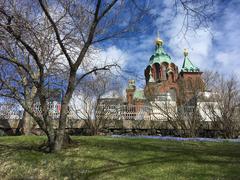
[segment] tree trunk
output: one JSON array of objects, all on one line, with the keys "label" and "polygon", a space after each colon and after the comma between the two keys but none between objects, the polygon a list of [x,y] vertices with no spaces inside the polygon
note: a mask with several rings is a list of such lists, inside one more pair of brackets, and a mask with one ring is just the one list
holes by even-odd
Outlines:
[{"label": "tree trunk", "polygon": [[[22,122],[20,125],[23,127],[20,127],[20,130],[21,134],[28,135],[31,133],[31,129],[33,124],[32,120],[33,122],[32,116],[26,111],[25,110],[23,115]],[[33,100],[35,96],[37,91],[36,87],[32,87],[32,89],[29,89],[25,88],[25,100],[28,107],[31,107],[33,103]]]},{"label": "tree trunk", "polygon": [[28,112],[24,111],[23,115],[22,124],[22,130],[20,132],[25,135],[29,135],[31,132],[31,128],[32,124],[31,120],[32,122],[32,118],[31,116]]},{"label": "tree trunk", "polygon": [[55,135],[55,137],[54,142],[50,144],[50,151],[53,152],[57,152],[61,150],[63,146],[67,146],[72,143],[72,141],[69,135],[66,133],[62,131],[57,131]]},{"label": "tree trunk", "polygon": [[54,131],[52,131],[46,130],[45,132],[47,136],[47,142],[44,142],[40,147],[40,149],[44,151],[50,153],[51,151],[52,153],[54,149],[55,135]]},{"label": "tree trunk", "polygon": [[19,123],[18,128],[18,130],[17,130],[19,134],[25,135],[29,135],[31,133],[32,123],[32,118],[30,114],[25,111],[24,112],[23,116]]},{"label": "tree trunk", "polygon": [[72,142],[71,141],[70,138],[68,134],[67,135],[65,130],[67,121],[68,107],[68,103],[63,103],[61,111],[61,116],[60,114],[58,129],[56,129],[55,133],[55,137],[53,151],[56,152],[60,150],[61,150],[61,149],[63,145],[67,145]]},{"label": "tree trunk", "polygon": [[53,132],[49,132],[48,136],[47,134],[48,140],[48,146],[47,144],[48,148],[47,146],[48,149],[45,149],[49,152],[53,152],[54,150],[55,137],[54,130]]},{"label": "tree trunk", "polygon": [[[61,109],[59,121],[58,127],[55,134],[55,138],[53,151],[56,152],[60,150],[64,144],[68,144],[70,143],[70,139],[69,135],[65,133],[66,126],[67,122],[67,116],[69,112],[68,106],[73,93],[76,80],[76,69],[71,69],[69,78],[69,82],[68,86],[67,91],[64,97],[61,105]],[[76,67],[78,67],[77,65]]]},{"label": "tree trunk", "polygon": [[62,147],[64,142],[64,134],[65,134],[64,130],[57,130],[54,143],[53,151],[56,152],[60,150],[61,150]]}]

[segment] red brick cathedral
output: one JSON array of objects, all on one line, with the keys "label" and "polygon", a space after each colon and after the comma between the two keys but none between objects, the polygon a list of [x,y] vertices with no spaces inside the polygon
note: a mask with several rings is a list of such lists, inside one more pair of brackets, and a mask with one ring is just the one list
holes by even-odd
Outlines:
[{"label": "red brick cathedral", "polygon": [[135,84],[135,80],[129,80],[128,86],[126,90],[127,102],[128,104],[137,105],[143,105],[148,102],[154,100],[161,100],[165,97],[171,95],[172,100],[176,101],[177,105],[182,105],[186,103],[192,99],[197,92],[203,92],[205,87],[204,82],[201,76],[202,73],[199,68],[193,65],[189,58],[188,53],[186,49],[184,49],[184,55],[183,64],[180,73],[177,65],[175,65],[171,58],[165,51],[163,47],[163,41],[159,38],[156,39],[155,51],[153,55],[151,56],[148,64],[144,72],[146,83],[144,90],[137,90]]}]

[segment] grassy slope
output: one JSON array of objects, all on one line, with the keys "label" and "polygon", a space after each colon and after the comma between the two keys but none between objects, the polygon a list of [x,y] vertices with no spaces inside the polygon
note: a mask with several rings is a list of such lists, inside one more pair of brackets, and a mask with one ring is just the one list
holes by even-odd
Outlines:
[{"label": "grassy slope", "polygon": [[74,137],[74,140],[79,143],[56,154],[48,154],[37,151],[37,146],[46,138],[42,137],[31,136],[29,137],[0,137],[0,179],[25,179],[29,178],[36,179],[130,179],[221,179],[240,179],[240,144],[235,143],[189,142],[164,141],[151,139],[131,139],[103,137]]}]

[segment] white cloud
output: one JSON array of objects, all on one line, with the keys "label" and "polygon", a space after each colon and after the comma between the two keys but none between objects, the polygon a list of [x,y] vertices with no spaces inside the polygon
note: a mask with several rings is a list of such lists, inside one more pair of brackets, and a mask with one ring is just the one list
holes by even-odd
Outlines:
[{"label": "white cloud", "polygon": [[171,55],[174,62],[181,68],[183,61],[183,49],[188,47],[189,51],[189,55],[192,62],[201,69],[206,67],[206,60],[212,47],[212,37],[210,31],[206,31],[206,29],[198,29],[194,31],[189,29],[185,35],[185,27],[183,26],[184,18],[183,13],[180,9],[176,15],[173,9],[174,5],[168,1],[165,0],[163,4],[164,4],[164,10],[159,12],[159,17],[156,19],[155,24],[159,29],[162,34],[163,38],[170,39],[166,42],[165,40],[165,46],[169,47],[171,51]]},{"label": "white cloud", "polygon": [[[173,6],[172,1],[165,0],[158,4],[155,9],[150,12],[157,17],[154,21],[155,26],[157,27],[152,33],[143,35],[138,37],[135,37],[129,41],[124,41],[122,46],[111,46],[103,50],[98,50],[98,53],[93,57],[94,65],[101,65],[107,62],[108,63],[116,62],[123,67],[125,67],[135,71],[139,75],[143,75],[144,70],[148,63],[150,57],[153,53],[154,49],[154,41],[156,37],[156,31],[160,30],[160,36],[164,41],[165,50],[168,52],[174,62],[181,68],[183,61],[183,48],[189,48],[189,56],[194,65],[198,67],[203,71],[207,69],[219,70],[222,74],[226,72],[230,74],[233,72],[240,75],[240,62],[237,60],[240,59],[240,55],[238,52],[240,48],[240,25],[236,19],[240,8],[230,3],[228,5],[217,3],[217,13],[216,18],[208,30],[201,28],[195,30],[189,29],[184,39],[183,33],[184,29],[181,33],[182,24],[184,20],[183,12],[179,11],[177,15],[171,6]],[[144,83],[144,79],[140,80]],[[219,7],[224,5],[224,8]]]},{"label": "white cloud", "polygon": [[240,77],[240,62],[238,61],[240,57],[239,52],[238,50],[228,50],[230,51],[220,52],[216,52],[215,57],[216,62],[220,64],[219,65],[218,69],[220,72],[228,74],[228,75],[233,73],[239,77]]},{"label": "white cloud", "polygon": [[115,63],[122,67],[125,66],[126,62],[128,58],[128,54],[124,52],[120,49],[115,46],[111,46],[104,50],[100,50],[99,52],[100,53],[96,55],[96,58],[98,58],[98,61],[96,61],[97,65],[97,66],[101,66],[105,64],[111,64]]},{"label": "white cloud", "polygon": [[218,22],[216,22],[214,29],[216,46],[214,46],[212,51],[213,55],[213,58],[218,65],[217,67],[220,72],[228,74],[228,75],[233,73],[240,77],[240,52],[239,54],[240,45],[239,40],[240,42],[240,24],[238,21],[237,17],[239,16],[239,12],[240,6],[235,2],[231,2],[227,4],[226,4],[224,9],[221,13],[222,16]]},{"label": "white cloud", "polygon": [[116,64],[121,67],[123,67],[125,64],[128,58],[128,54],[124,52],[119,48],[118,48],[115,46],[109,46],[108,48],[104,49],[99,49],[94,47],[90,48],[88,53],[85,58],[81,67],[82,68],[86,70],[90,70],[94,68],[95,67],[99,68],[103,67],[107,65]]},{"label": "white cloud", "polygon": [[198,29],[194,31],[189,29],[184,39],[182,33],[179,33],[182,27],[184,18],[183,14],[180,10],[176,16],[172,8],[173,4],[169,1],[166,0],[162,2],[164,7],[162,11],[154,11],[152,12],[159,15],[154,24],[161,29],[159,29],[163,36],[163,40],[167,39],[166,46],[170,48],[171,52],[170,54],[177,65],[180,67],[182,66],[183,58],[183,49],[188,48],[191,61],[202,70],[209,69],[219,70],[221,73],[225,73],[229,74],[234,73],[240,76],[240,56],[239,52],[240,46],[240,24],[236,18],[239,16],[239,10],[240,8],[239,3],[230,2],[220,3],[216,4],[216,15],[211,26],[208,31],[203,28]]}]

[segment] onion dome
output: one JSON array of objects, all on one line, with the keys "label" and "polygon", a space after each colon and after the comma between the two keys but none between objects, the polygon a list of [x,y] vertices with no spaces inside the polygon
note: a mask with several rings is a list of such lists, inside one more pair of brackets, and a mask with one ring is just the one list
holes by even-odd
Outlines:
[{"label": "onion dome", "polygon": [[157,46],[162,46],[163,44],[163,40],[161,40],[158,36],[156,40],[157,41],[155,41]]},{"label": "onion dome", "polygon": [[198,72],[200,71],[198,67],[194,66],[192,62],[190,60],[188,56],[188,52],[187,49],[184,49],[184,60],[183,65],[181,71],[184,72]]},{"label": "onion dome", "polygon": [[163,40],[161,40],[158,36],[155,42],[156,46],[155,44],[155,53],[150,57],[149,64],[151,65],[155,63],[161,64],[161,63],[165,62],[170,64],[171,62],[171,57],[164,51],[163,46]]}]

